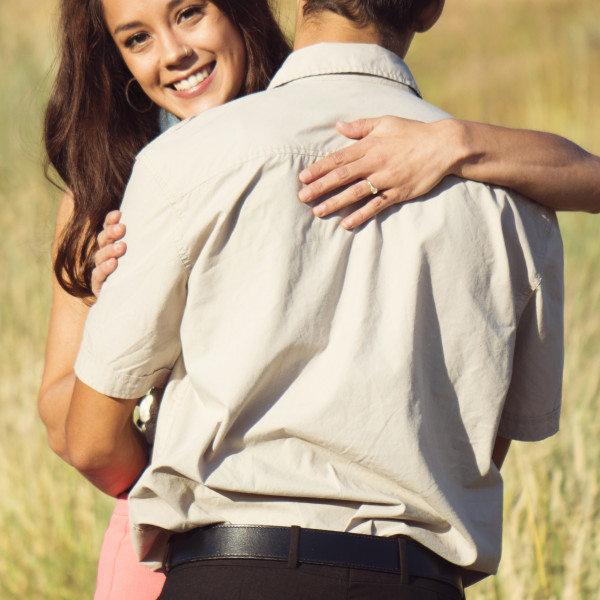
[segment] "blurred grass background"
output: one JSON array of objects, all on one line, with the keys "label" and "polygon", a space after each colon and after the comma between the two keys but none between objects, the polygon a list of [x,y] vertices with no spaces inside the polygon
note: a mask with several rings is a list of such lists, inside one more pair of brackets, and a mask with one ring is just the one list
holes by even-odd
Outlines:
[{"label": "blurred grass background", "polygon": [[[98,548],[113,504],[49,451],[36,407],[50,304],[50,243],[60,194],[46,182],[42,174],[41,119],[50,84],[54,53],[57,0],[1,0],[0,7],[0,200],[0,498],[0,598],[78,600],[92,597]],[[514,444],[506,464],[504,553],[499,575],[475,586],[469,593],[469,600],[583,600],[600,598],[600,420],[596,418],[600,396],[600,216],[560,214],[566,254],[566,356],[562,429],[560,435],[536,445]],[[595,0],[448,0],[443,18],[433,31],[417,38],[407,58],[426,99],[458,117],[507,125],[549,130],[567,136],[595,153],[600,153],[600,4]],[[290,0],[280,0],[281,21],[291,26]]]}]

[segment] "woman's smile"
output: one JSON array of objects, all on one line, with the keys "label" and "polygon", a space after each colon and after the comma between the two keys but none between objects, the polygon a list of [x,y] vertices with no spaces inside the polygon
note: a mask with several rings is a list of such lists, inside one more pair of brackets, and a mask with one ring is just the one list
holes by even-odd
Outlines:
[{"label": "woman's smile", "polygon": [[190,92],[195,94],[197,90],[195,89],[202,83],[207,82],[214,72],[215,64],[214,62],[205,66],[193,73],[189,76],[176,82],[169,86],[173,88],[178,92]]}]

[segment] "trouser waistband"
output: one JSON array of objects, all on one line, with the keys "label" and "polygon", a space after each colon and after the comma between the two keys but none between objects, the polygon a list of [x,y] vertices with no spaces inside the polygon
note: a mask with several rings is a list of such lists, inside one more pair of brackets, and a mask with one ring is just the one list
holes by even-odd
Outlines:
[{"label": "trouser waistband", "polygon": [[411,577],[419,577],[437,580],[455,587],[463,594],[462,569],[440,557],[420,544],[404,536],[385,537],[294,527],[281,527],[254,525],[234,525],[218,524],[171,536],[162,569],[167,573],[177,566],[191,562],[221,559],[256,559],[286,561],[290,567],[296,567],[299,562],[330,566],[373,570],[400,574],[406,582]]}]

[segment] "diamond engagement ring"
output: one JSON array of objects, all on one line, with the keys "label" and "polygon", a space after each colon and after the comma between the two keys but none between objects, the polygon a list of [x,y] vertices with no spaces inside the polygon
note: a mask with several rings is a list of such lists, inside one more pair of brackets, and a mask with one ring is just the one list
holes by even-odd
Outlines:
[{"label": "diamond engagement ring", "polygon": [[376,195],[378,192],[378,188],[377,188],[373,185],[369,179],[364,180],[366,181],[370,188],[371,194]]}]

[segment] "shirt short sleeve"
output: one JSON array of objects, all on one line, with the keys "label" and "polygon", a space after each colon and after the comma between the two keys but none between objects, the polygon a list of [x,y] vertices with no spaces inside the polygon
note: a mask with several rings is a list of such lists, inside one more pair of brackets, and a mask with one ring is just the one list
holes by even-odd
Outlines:
[{"label": "shirt short sleeve", "polygon": [[498,435],[520,441],[538,441],[557,433],[559,425],[562,391],[564,321],[563,309],[564,301],[562,244],[557,224],[554,219],[548,225],[546,252],[537,287],[533,291],[520,317],[516,334],[511,382],[501,418]]},{"label": "shirt short sleeve", "polygon": [[188,273],[178,244],[181,238],[180,224],[171,201],[143,161],[137,160],[122,205],[122,222],[126,227],[127,252],[119,261],[118,268],[106,281],[95,305],[90,309],[75,367],[76,376],[89,386],[103,394],[119,398],[134,398],[142,396],[152,387],[164,384],[181,350],[179,330],[185,304]]}]

